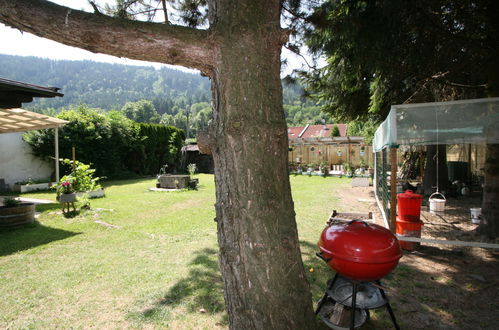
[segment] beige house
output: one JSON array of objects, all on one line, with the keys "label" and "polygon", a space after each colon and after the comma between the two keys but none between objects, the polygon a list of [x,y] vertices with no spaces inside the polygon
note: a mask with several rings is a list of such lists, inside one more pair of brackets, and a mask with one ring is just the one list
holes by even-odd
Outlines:
[{"label": "beige house", "polygon": [[[328,124],[326,125],[309,125],[301,127],[292,127],[288,128],[289,151],[288,160],[291,163],[308,166],[310,164],[318,165],[326,162],[329,166],[340,165],[348,163],[354,167],[370,166],[373,162],[372,146],[364,145],[364,137],[346,136],[347,128],[347,124]],[[335,125],[338,127],[340,136],[333,137],[332,132]]]}]

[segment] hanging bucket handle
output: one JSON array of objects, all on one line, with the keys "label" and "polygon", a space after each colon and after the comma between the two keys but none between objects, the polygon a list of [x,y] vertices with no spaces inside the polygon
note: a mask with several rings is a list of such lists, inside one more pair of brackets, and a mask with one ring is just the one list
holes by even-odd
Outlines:
[{"label": "hanging bucket handle", "polygon": [[433,196],[435,195],[439,195],[444,198],[443,199],[445,202],[446,200],[445,196],[441,193],[440,192],[437,192],[433,193],[431,196],[430,194],[429,200],[432,199]]}]

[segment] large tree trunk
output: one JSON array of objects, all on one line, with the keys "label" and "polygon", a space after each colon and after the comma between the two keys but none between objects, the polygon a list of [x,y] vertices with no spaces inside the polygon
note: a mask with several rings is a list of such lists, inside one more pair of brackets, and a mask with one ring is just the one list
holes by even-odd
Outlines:
[{"label": "large tree trunk", "polygon": [[[499,144],[488,144],[486,147],[484,171],[485,180],[484,185],[482,207],[482,213],[483,219],[480,228],[480,232],[492,238],[499,238]],[[491,58],[488,64],[488,82],[487,91],[489,97],[495,97],[499,96],[499,59],[496,54],[491,54]],[[499,27],[496,15],[487,12],[490,25],[495,25],[496,31]],[[494,130],[497,134],[498,125],[494,125],[488,129]],[[499,5],[494,2],[494,8],[499,10]]]},{"label": "large tree trunk", "polygon": [[186,66],[198,69],[211,78],[214,101],[214,122],[211,128],[211,145],[214,158],[217,193],[216,207],[221,269],[225,287],[225,297],[231,329],[306,329],[315,327],[315,317],[312,309],[311,296],[301,257],[287,167],[287,138],[280,79],[280,50],[288,35],[280,27],[280,0],[209,0],[211,26],[209,30],[198,30],[170,25],[120,20],[101,15],[85,13],[37,0],[0,0],[0,21],[23,30],[73,46],[119,56]]},{"label": "large tree trunk", "polygon": [[499,237],[499,199],[498,195],[499,189],[499,144],[488,144],[486,147],[486,157],[484,169],[485,177],[483,194],[482,211],[483,219],[479,230],[484,234],[492,238]]},{"label": "large tree trunk", "polygon": [[225,287],[225,298],[232,329],[299,329],[314,328],[315,320],[312,309],[310,292],[301,258],[287,168],[287,141],[286,126],[282,104],[282,94],[280,78],[280,49],[287,36],[279,26],[280,16],[279,1],[246,1],[218,0],[216,23],[213,28],[222,36],[219,52],[220,56],[213,80],[213,91],[215,103],[215,120],[211,130],[217,192],[217,202],[216,206],[221,269]]}]

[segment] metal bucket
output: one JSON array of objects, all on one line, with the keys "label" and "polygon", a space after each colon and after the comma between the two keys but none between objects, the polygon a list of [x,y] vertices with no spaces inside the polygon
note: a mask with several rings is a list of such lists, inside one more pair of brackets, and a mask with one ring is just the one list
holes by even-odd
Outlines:
[{"label": "metal bucket", "polygon": [[[429,201],[430,205],[429,206],[430,212],[444,212],[445,210],[445,206],[446,200],[445,196],[442,193],[436,192],[431,195],[430,194]],[[435,198],[433,197],[439,195],[443,198]]]},{"label": "metal bucket", "polygon": [[482,209],[480,208],[470,208],[471,218],[471,222],[475,224],[480,224],[482,215]]}]

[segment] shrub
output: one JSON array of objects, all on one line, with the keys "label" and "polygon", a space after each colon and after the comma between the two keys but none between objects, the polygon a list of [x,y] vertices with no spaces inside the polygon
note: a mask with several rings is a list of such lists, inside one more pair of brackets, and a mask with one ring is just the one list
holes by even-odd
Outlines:
[{"label": "shrub", "polygon": [[3,202],[5,207],[14,207],[20,205],[22,202],[16,199],[11,197],[6,197]]},{"label": "shrub", "polygon": [[190,163],[192,164],[188,164],[187,169],[188,172],[190,176],[194,176],[195,172],[196,174],[197,169],[197,165],[194,163]]},{"label": "shrub", "polygon": [[94,177],[95,169],[89,168],[91,166],[78,161],[73,161],[69,159],[64,159],[60,160],[62,164],[71,167],[71,172],[67,175],[63,176],[59,181],[54,187],[56,190],[58,196],[62,193],[80,192],[91,191],[101,189],[101,185],[97,182],[102,178],[98,177]]},{"label": "shrub", "polygon": [[[92,163],[96,170],[95,175],[111,178],[119,178],[128,177],[134,173],[144,175],[156,174],[164,163],[169,163],[173,167],[179,163],[180,151],[184,137],[183,131],[174,127],[155,124],[138,124],[127,118],[121,112],[115,111],[105,112],[99,109],[90,109],[86,105],[60,112],[56,117],[69,121],[66,125],[59,128],[59,147],[61,158],[71,158],[73,146],[76,150],[76,156],[82,162],[87,164]],[[24,133],[23,138],[31,147],[34,155],[47,160],[53,158],[54,142],[54,130],[40,130]],[[69,167],[63,168],[63,173],[67,174],[73,169]]]}]

